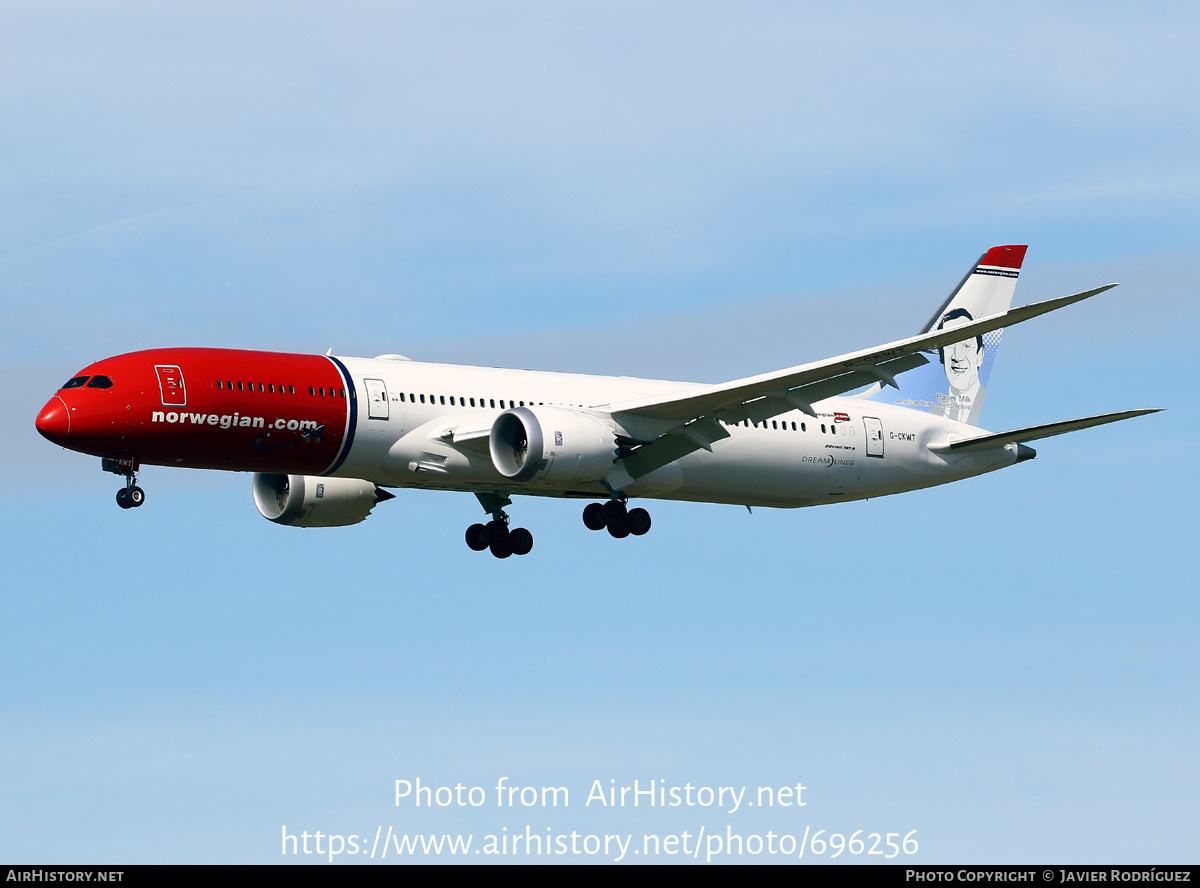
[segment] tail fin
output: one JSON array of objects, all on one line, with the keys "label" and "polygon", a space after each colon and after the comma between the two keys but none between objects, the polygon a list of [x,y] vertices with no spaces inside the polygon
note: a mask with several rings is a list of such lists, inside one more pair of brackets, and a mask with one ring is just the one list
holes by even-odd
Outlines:
[{"label": "tail fin", "polygon": [[[937,350],[937,360],[910,371],[901,377],[901,392],[885,389],[867,394],[874,400],[893,399],[899,404],[976,425],[1003,330],[996,330]],[[1027,249],[1024,245],[995,246],[984,254],[919,332],[926,333],[938,329],[949,329],[986,316],[1006,311],[1010,308],[1020,267]]]}]

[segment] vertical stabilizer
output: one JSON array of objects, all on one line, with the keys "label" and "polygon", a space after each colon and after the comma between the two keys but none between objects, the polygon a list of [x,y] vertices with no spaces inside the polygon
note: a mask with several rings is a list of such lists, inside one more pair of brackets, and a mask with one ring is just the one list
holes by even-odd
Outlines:
[{"label": "vertical stabilizer", "polygon": [[[1003,330],[996,330],[946,347],[930,354],[930,363],[904,374],[900,379],[900,392],[886,387],[869,395],[874,400],[888,400],[904,406],[976,425]],[[957,326],[1010,309],[1020,268],[1027,249],[1024,245],[995,246],[984,254],[923,327],[921,333]]]}]

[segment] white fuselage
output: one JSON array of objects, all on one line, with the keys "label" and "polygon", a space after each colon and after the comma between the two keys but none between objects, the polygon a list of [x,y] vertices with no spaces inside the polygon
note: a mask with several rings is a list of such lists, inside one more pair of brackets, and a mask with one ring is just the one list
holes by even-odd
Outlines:
[{"label": "white fuselage", "polygon": [[[687,455],[621,488],[628,496],[791,508],[879,496],[941,484],[1008,466],[1017,461],[1016,446],[966,454],[936,454],[928,446],[981,434],[976,427],[903,407],[855,397],[837,397],[813,404],[816,417],[794,410],[761,422],[725,426],[730,436]],[[359,396],[352,448],[335,475],[367,479],[386,486],[573,497],[606,497],[609,491],[599,480],[567,484],[515,483],[499,474],[486,450],[453,444],[452,433],[486,432],[504,410],[519,406],[554,405],[601,417],[619,433],[637,440],[666,432],[675,422],[638,419],[633,429],[609,410],[619,403],[701,388],[695,383],[424,363],[406,360],[343,358]]]}]

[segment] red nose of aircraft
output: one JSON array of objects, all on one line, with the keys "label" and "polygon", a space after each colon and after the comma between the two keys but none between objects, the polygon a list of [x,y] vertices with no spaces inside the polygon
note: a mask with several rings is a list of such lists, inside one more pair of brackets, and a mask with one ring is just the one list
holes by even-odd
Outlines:
[{"label": "red nose of aircraft", "polygon": [[60,397],[56,396],[50,399],[42,409],[36,418],[35,425],[40,434],[49,440],[57,444],[64,445],[70,431],[70,417],[66,405]]}]

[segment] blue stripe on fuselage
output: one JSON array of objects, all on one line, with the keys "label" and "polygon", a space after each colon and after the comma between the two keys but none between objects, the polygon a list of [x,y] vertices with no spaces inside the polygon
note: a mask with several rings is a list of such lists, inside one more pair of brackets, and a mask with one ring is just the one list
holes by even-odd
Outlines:
[{"label": "blue stripe on fuselage", "polygon": [[328,359],[336,365],[344,380],[347,388],[349,408],[349,420],[347,430],[342,443],[342,447],[334,463],[322,475],[331,475],[339,469],[349,454],[354,439],[357,422],[357,403],[356,392],[351,374],[342,362],[336,358],[327,355]]}]

